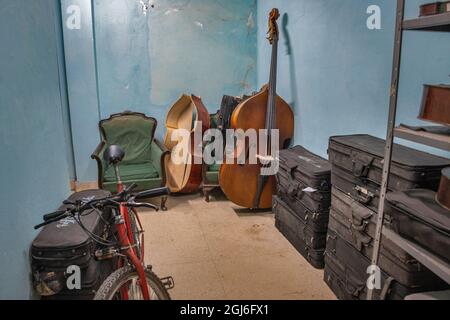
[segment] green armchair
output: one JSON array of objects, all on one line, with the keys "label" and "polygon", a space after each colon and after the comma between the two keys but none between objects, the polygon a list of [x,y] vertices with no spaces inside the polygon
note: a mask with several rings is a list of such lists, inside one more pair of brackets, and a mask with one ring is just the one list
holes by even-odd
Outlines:
[{"label": "green armchair", "polygon": [[155,132],[157,125],[157,120],[140,113],[126,111],[123,113],[111,115],[111,118],[100,121],[99,125],[102,141],[93,153],[91,157],[97,161],[98,169],[98,182],[99,188],[113,192],[117,192],[117,187],[115,173],[113,167],[108,165],[103,159],[103,154],[106,148],[110,145],[118,145],[122,147],[126,154],[124,159],[120,165],[120,172],[122,180],[126,184],[130,184],[134,183],[138,184],[136,191],[140,191],[165,186],[166,182],[165,164],[169,155],[169,151],[158,141],[154,137]]},{"label": "green armchair", "polygon": [[[217,164],[207,165],[209,164],[203,164],[202,172],[203,178],[202,187],[202,191],[206,202],[210,202],[210,192],[216,188],[220,187],[219,180],[219,173],[221,165]],[[220,111],[215,114],[210,114],[210,128],[215,128],[215,129],[219,128],[220,115]]]}]

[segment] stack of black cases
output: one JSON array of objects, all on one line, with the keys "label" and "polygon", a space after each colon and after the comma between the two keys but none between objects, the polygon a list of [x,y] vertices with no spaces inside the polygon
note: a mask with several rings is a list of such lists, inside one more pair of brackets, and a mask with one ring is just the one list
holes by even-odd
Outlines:
[{"label": "stack of black cases", "polygon": [[[332,166],[332,199],[325,257],[325,281],[340,300],[366,299],[367,291],[368,270],[373,250],[379,194],[382,177],[383,158],[385,141],[368,135],[337,136],[330,139],[329,152],[330,162]],[[397,300],[416,292],[439,290],[446,287],[445,283],[396,245],[387,239],[382,239],[382,243],[379,262],[381,286],[375,289],[375,297],[379,299]],[[440,172],[450,161],[446,159],[401,146],[395,145],[393,151],[393,159],[389,187],[390,191],[406,190],[419,187],[436,190],[439,186]],[[386,219],[388,224],[390,218],[388,215]]]},{"label": "stack of black cases", "polygon": [[280,151],[280,167],[277,176],[277,196],[273,196],[273,210],[275,214],[276,226],[281,233],[286,237],[302,256],[306,258],[313,267],[323,270],[324,264],[324,253],[326,245],[326,237],[329,218],[329,211],[331,200],[331,168],[329,162],[300,146]]}]

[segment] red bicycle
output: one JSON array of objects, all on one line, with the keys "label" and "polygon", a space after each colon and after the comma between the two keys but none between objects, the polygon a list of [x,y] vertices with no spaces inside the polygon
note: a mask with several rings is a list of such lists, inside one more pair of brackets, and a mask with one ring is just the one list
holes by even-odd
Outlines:
[{"label": "red bicycle", "polygon": [[141,222],[137,213],[136,208],[149,208],[159,211],[158,207],[149,203],[139,203],[135,200],[166,196],[170,193],[168,188],[159,188],[132,194],[137,185],[135,184],[125,187],[121,181],[119,166],[125,155],[124,151],[119,146],[110,146],[104,153],[104,160],[114,167],[117,179],[118,194],[102,199],[93,200],[86,203],[64,203],[72,206],[67,211],[52,213],[44,216],[45,222],[35,227],[36,229],[48,224],[70,217],[77,221],[84,230],[79,215],[89,209],[95,209],[100,211],[106,207],[111,207],[113,214],[109,239],[100,239],[95,234],[90,234],[91,238],[103,247],[96,251],[95,255],[98,260],[117,259],[117,269],[107,277],[96,293],[94,300],[171,300],[168,291],[175,286],[172,277],[161,278],[157,277],[150,266],[145,266],[144,257],[144,233]]}]

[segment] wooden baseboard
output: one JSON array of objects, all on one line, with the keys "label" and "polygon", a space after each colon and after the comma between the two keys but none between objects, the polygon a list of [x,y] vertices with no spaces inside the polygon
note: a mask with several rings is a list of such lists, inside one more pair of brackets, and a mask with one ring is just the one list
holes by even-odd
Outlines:
[{"label": "wooden baseboard", "polygon": [[98,189],[98,182],[82,182],[75,181],[71,182],[71,190],[77,192],[93,189]]}]

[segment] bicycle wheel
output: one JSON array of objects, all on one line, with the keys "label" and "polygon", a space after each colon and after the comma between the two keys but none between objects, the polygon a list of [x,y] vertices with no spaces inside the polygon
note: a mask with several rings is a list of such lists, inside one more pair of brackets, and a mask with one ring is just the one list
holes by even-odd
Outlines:
[{"label": "bicycle wheel", "polygon": [[[124,289],[128,294],[128,300],[143,300],[143,296],[139,281],[139,277],[137,272],[133,266],[127,266],[117,270],[109,276],[101,286],[95,295],[94,300],[121,300],[121,293]],[[146,269],[145,272],[148,288],[150,296],[150,300],[171,300],[169,293],[159,278],[150,270]]]}]

